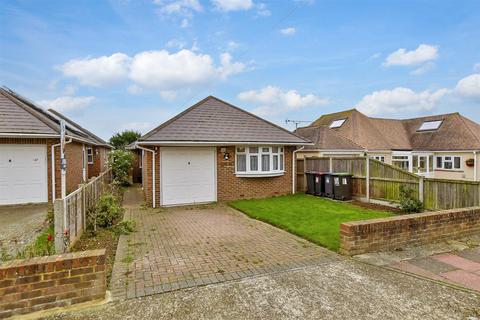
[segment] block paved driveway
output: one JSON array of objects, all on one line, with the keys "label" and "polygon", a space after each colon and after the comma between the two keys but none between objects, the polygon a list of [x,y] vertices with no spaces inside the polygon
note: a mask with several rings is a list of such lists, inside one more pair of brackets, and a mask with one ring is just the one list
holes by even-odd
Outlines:
[{"label": "block paved driveway", "polygon": [[126,192],[124,203],[127,210],[125,218],[136,221],[137,232],[120,237],[110,288],[114,299],[128,299],[190,287],[220,282],[311,265],[326,263],[342,258],[338,255],[284,231],[256,220],[251,219],[243,214],[224,205],[210,205],[161,209],[142,209],[143,195],[141,189],[135,186]]}]

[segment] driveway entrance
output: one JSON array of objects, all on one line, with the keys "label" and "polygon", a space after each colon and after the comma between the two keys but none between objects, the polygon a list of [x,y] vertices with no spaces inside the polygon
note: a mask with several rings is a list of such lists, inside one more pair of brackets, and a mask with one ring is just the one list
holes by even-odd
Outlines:
[{"label": "driveway entrance", "polygon": [[140,209],[142,194],[140,188],[130,188],[125,196],[126,218],[136,221],[137,232],[127,236],[122,236],[119,243],[111,284],[112,295],[116,298],[134,298],[183,288],[220,282],[331,261],[341,258],[336,254],[277,228],[247,217],[243,214],[224,205],[214,205],[161,209]]}]

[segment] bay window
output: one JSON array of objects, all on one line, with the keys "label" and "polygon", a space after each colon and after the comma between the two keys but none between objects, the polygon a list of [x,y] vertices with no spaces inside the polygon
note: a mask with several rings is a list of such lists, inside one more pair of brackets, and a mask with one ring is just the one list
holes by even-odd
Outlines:
[{"label": "bay window", "polygon": [[255,176],[283,174],[284,166],[284,147],[273,147],[261,146],[245,147],[236,147],[236,175],[246,175]]}]

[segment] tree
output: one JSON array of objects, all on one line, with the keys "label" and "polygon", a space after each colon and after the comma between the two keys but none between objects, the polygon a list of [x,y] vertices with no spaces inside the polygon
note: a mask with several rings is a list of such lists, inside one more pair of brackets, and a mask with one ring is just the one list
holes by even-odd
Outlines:
[{"label": "tree", "polygon": [[115,183],[122,186],[129,186],[129,171],[131,168],[134,160],[134,156],[132,152],[120,149],[109,152],[109,161],[112,168],[113,175]]},{"label": "tree", "polygon": [[125,149],[126,146],[133,142],[137,140],[141,137],[141,133],[133,130],[125,130],[125,131],[118,133],[118,132],[113,135],[110,139],[109,141],[112,146],[116,149]]}]

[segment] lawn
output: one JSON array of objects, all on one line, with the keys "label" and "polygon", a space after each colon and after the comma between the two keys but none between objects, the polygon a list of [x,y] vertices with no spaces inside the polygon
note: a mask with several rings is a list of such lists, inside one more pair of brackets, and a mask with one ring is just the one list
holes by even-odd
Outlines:
[{"label": "lawn", "polygon": [[394,214],[390,212],[367,209],[347,203],[303,194],[290,195],[263,199],[241,200],[229,202],[231,206],[243,212],[251,217],[271,224],[332,250],[338,251],[339,247],[339,227],[342,222],[354,221],[393,216]]}]

